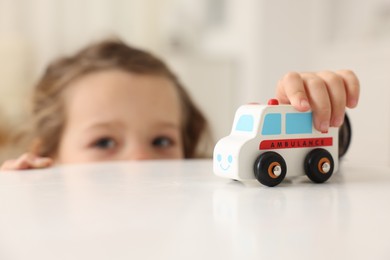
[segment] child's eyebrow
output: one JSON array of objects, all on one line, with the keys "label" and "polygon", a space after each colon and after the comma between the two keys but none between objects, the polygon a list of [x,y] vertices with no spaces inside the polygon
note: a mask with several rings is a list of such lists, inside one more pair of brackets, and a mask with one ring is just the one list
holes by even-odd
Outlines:
[{"label": "child's eyebrow", "polygon": [[86,122],[88,123],[84,124],[82,128],[86,130],[98,128],[122,128],[126,125],[125,124],[119,121],[105,120],[93,120],[95,121]]},{"label": "child's eyebrow", "polygon": [[180,128],[180,125],[177,123],[166,121],[160,121],[162,122],[157,122],[153,125],[156,127],[171,128],[175,128],[173,129]]},{"label": "child's eyebrow", "polygon": [[[117,129],[124,128],[126,124],[118,120],[119,121],[113,120],[115,121],[111,120],[97,119],[99,120],[95,120],[85,123],[82,127],[82,129],[87,130],[102,128]],[[157,129],[161,128],[168,129],[180,129],[181,125],[178,123],[172,121],[168,121],[162,120],[161,121],[157,121],[151,125],[152,128],[156,128]]]}]

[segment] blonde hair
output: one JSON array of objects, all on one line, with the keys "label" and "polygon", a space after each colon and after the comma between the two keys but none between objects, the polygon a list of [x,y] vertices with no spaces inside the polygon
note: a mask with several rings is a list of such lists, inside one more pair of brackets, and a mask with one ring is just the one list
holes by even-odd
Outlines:
[{"label": "blonde hair", "polygon": [[54,156],[57,152],[61,135],[66,123],[65,106],[63,98],[64,91],[71,82],[87,74],[99,71],[111,69],[120,69],[131,73],[156,75],[166,77],[173,82],[179,95],[182,108],[182,133],[184,158],[194,158],[203,156],[202,151],[199,151],[202,142],[211,140],[207,122],[205,117],[191,99],[179,80],[163,61],[148,52],[130,46],[118,39],[109,39],[88,46],[72,56],[60,58],[51,63],[35,87],[32,94],[31,123],[28,132],[27,139],[29,143],[39,142],[37,154],[41,156]]}]

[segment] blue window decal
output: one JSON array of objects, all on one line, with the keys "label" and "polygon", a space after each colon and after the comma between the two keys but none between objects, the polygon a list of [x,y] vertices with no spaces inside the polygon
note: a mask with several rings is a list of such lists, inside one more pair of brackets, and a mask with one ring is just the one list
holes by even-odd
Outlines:
[{"label": "blue window decal", "polygon": [[287,113],[286,116],[286,133],[289,134],[308,134],[312,133],[312,114],[311,112],[309,113]]},{"label": "blue window decal", "polygon": [[242,115],[239,119],[236,126],[236,130],[239,131],[250,132],[253,130],[254,122],[253,116],[249,115]]},{"label": "blue window decal", "polygon": [[281,134],[281,114],[279,113],[270,113],[265,116],[264,121],[262,132],[262,135],[276,135]]}]

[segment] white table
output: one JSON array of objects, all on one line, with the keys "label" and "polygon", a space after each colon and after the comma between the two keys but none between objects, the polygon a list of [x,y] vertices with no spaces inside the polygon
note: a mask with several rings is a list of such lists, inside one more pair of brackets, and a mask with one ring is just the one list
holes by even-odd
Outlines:
[{"label": "white table", "polygon": [[340,171],[324,184],[313,184],[305,177],[286,182],[277,187],[269,188],[255,182],[245,184],[217,177],[212,174],[212,165],[210,160],[139,162],[65,166],[44,170],[25,171],[14,173],[0,173],[0,260],[37,259],[41,260],[54,259],[276,259],[390,259],[390,169],[355,165],[343,162]]}]

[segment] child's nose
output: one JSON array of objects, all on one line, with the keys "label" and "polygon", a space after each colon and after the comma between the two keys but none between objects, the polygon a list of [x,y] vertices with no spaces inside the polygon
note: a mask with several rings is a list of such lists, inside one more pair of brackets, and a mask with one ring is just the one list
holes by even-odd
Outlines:
[{"label": "child's nose", "polygon": [[125,157],[127,157],[123,159],[130,160],[147,160],[154,159],[154,155],[151,149],[140,144],[133,144],[126,152]]}]

